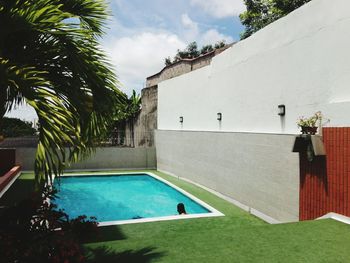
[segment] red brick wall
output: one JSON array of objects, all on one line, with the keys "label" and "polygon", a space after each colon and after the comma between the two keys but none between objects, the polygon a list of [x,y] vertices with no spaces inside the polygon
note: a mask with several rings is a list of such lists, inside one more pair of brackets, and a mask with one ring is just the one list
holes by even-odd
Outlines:
[{"label": "red brick wall", "polygon": [[323,139],[326,151],[326,156],[316,157],[313,162],[308,162],[304,153],[300,153],[300,208],[299,214],[300,220],[305,220],[314,219],[323,215],[329,212],[334,212],[350,216],[350,127],[344,128],[323,128]]}]

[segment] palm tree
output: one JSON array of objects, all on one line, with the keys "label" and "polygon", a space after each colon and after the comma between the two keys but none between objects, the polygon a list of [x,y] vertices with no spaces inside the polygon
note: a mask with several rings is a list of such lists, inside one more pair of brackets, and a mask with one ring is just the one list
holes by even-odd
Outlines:
[{"label": "palm tree", "polygon": [[48,181],[54,175],[60,175],[65,167],[71,163],[77,161],[91,153],[94,144],[112,120],[110,112],[118,105],[121,92],[116,88],[117,80],[104,53],[99,47],[98,39],[102,36],[108,14],[104,0],[0,0],[0,120],[6,112],[25,101],[35,109],[39,119],[39,142],[37,148],[35,164],[36,182]]},{"label": "palm tree", "polygon": [[132,94],[129,98],[124,92],[120,99],[120,103],[118,107],[114,112],[114,124],[108,129],[117,133],[113,133],[112,136],[115,145],[121,142],[122,145],[124,142],[127,126],[130,128],[130,138],[131,146],[133,147],[135,146],[134,133],[134,123],[137,116],[141,109],[141,97],[139,94],[137,95],[135,90],[133,90]]},{"label": "palm tree", "polygon": [[129,121],[131,133],[130,135],[131,135],[132,146],[135,147],[135,143],[134,124],[136,115],[140,112],[141,103],[141,99],[140,95],[137,95],[135,90],[133,90],[133,92],[131,96],[128,101],[128,111],[130,118],[129,116]]}]

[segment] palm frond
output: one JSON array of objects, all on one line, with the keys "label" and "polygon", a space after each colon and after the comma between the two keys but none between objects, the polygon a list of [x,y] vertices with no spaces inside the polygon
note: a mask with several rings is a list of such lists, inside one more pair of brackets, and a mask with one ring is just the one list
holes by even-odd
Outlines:
[{"label": "palm frond", "polygon": [[100,50],[98,41],[103,32],[108,13],[105,2],[101,0],[14,0],[12,1],[0,1],[0,25],[7,25],[0,28],[0,94],[6,94],[0,102],[0,109],[10,110],[24,100],[35,109],[39,119],[39,143],[36,156],[35,169],[37,180],[48,180],[54,175],[60,175],[65,167],[90,154],[96,141],[104,132],[113,119],[112,113],[123,98],[122,94],[117,87],[118,83],[106,55]]}]

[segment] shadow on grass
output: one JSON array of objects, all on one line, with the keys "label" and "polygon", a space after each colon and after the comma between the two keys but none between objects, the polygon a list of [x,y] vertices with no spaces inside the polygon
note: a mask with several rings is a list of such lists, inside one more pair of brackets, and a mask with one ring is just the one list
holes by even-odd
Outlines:
[{"label": "shadow on grass", "polygon": [[32,179],[17,179],[13,185],[7,190],[5,194],[1,197],[0,202],[0,206],[10,206],[23,200],[30,196],[33,192],[35,187],[34,180]]},{"label": "shadow on grass", "polygon": [[123,263],[131,263],[135,262],[140,263],[147,263],[164,256],[164,253],[158,252],[154,252],[155,248],[151,247],[147,247],[139,250],[126,250],[121,252],[117,252],[112,249],[105,246],[94,248],[87,248],[87,263],[97,263],[101,262],[106,263],[116,263],[114,262]]},{"label": "shadow on grass", "polygon": [[110,241],[121,240],[126,239],[126,237],[121,231],[118,226],[102,226],[97,228],[97,234],[84,240],[84,243],[89,243],[106,242]]},{"label": "shadow on grass", "polygon": [[[156,252],[154,247],[148,247],[137,250],[126,250],[120,252],[106,246],[103,246],[95,248],[85,248],[86,251],[87,261],[91,263],[99,262],[108,263],[116,262],[120,263],[127,262],[147,263],[164,256],[164,253]],[[31,196],[34,190],[34,182],[33,178],[24,178],[26,179],[19,178],[9,189],[0,200],[0,206],[11,206]],[[99,227],[97,234],[83,241],[85,244],[121,240],[127,239],[118,226],[107,226],[103,227]]]}]

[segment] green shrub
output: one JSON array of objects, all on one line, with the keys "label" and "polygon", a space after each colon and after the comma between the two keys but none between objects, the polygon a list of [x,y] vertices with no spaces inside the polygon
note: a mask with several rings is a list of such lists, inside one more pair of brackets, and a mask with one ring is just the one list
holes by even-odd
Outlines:
[{"label": "green shrub", "polygon": [[56,210],[56,206],[48,200],[54,200],[56,191],[46,187],[42,193],[33,193],[31,197],[12,207],[2,209],[0,216],[0,254],[1,262],[34,262],[38,263],[45,262],[68,262],[73,263],[86,261],[82,249],[81,243],[88,238],[97,233],[97,223],[93,217],[89,219],[85,216],[80,216],[74,219],[70,220],[67,214],[61,210]]},{"label": "green shrub", "polygon": [[19,120],[21,119],[4,117],[1,122],[2,122],[2,124],[0,128],[0,134],[6,137],[15,137],[28,136],[32,136],[36,134],[37,130],[32,127],[32,123],[30,122]]}]

